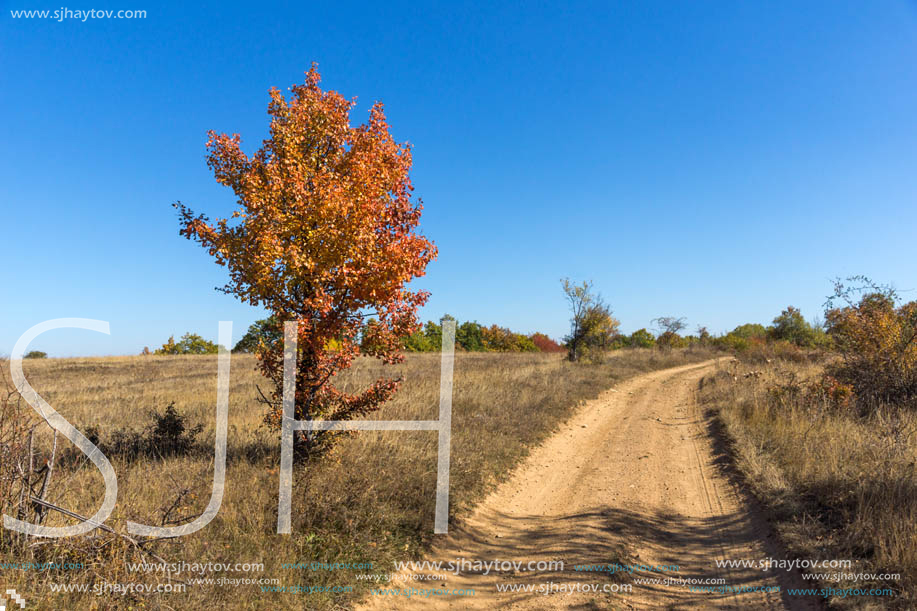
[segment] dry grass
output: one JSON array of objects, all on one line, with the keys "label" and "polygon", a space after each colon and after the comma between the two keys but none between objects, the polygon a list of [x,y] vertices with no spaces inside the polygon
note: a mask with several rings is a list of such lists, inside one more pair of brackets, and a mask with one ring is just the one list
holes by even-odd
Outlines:
[{"label": "dry grass", "polygon": [[718,411],[738,465],[751,489],[770,508],[790,558],[854,559],[853,573],[900,573],[901,580],[827,582],[810,587],[855,588],[893,588],[899,593],[894,597],[865,596],[830,599],[837,608],[917,609],[917,434],[917,414],[888,405],[868,418],[832,406],[831,401],[817,401],[803,390],[823,373],[824,364],[775,360],[767,364],[742,364],[735,362],[702,382],[701,400]]},{"label": "dry grass", "polygon": [[[264,573],[221,573],[207,577],[278,578],[281,585],[355,586],[354,593],[293,594],[262,592],[259,585],[189,586],[184,594],[127,595],[51,594],[49,583],[166,582],[162,574],[129,573],[123,563],[141,561],[137,550],[118,538],[99,539],[90,546],[68,540],[17,550],[7,545],[0,550],[0,562],[82,560],[87,569],[52,571],[3,571],[3,585],[24,592],[31,608],[91,608],[202,609],[223,606],[235,609],[325,609],[350,604],[366,593],[366,583],[355,581],[353,571],[288,570],[281,564],[303,562],[373,562],[375,573],[391,571],[392,561],[418,558],[433,536],[436,437],[434,432],[364,432],[345,438],[325,457],[297,463],[294,474],[293,535],[276,535],[279,449],[278,434],[262,426],[263,407],[257,402],[256,384],[264,385],[251,356],[232,357],[226,494],[219,515],[202,531],[176,540],[155,542],[147,548],[171,562],[265,563]],[[159,460],[109,455],[118,476],[119,504],[107,524],[124,533],[126,520],[158,525],[164,520],[190,520],[201,512],[209,499],[212,473],[216,374],[216,356],[130,357],[25,361],[25,370],[32,386],[79,430],[96,427],[103,442],[119,432],[141,431],[150,423],[149,411],[161,410],[173,400],[190,425],[203,425],[197,446],[186,455]],[[543,439],[581,403],[619,380],[652,370],[710,358],[704,351],[618,350],[602,365],[569,364],[558,355],[460,353],[456,356],[451,475],[451,515],[459,516],[503,478],[534,444]],[[439,389],[439,355],[411,354],[403,365],[383,368],[377,361],[362,358],[342,379],[352,388],[362,387],[379,374],[398,371],[406,381],[396,398],[374,416],[381,419],[436,419]],[[91,464],[63,463],[48,500],[87,516],[95,512],[103,494],[101,475]],[[53,514],[45,524],[61,526],[73,521]]]}]

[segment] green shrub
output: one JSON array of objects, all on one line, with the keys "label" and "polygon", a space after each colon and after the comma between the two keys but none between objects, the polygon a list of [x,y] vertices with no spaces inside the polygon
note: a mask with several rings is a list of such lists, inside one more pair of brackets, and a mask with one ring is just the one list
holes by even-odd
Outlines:
[{"label": "green shrub", "polygon": [[813,348],[817,346],[822,339],[817,330],[804,319],[800,311],[791,305],[778,316],[774,318],[773,324],[768,330],[768,335],[771,339],[789,342],[801,347]]},{"label": "green shrub", "polygon": [[767,335],[767,330],[763,325],[755,323],[747,323],[737,327],[728,334],[737,338],[749,339],[750,338],[765,338]]},{"label": "green shrub", "polygon": [[656,343],[655,337],[647,329],[643,328],[632,333],[629,338],[630,344],[631,347],[650,348],[654,347]]},{"label": "green shrub", "polygon": [[486,351],[483,339],[482,327],[476,322],[466,322],[458,326],[456,332],[456,340],[457,344],[467,351]]},{"label": "green shrub", "polygon": [[258,320],[251,325],[244,336],[233,348],[233,353],[256,353],[261,346],[269,346],[281,341],[283,337],[282,326],[274,315],[266,319]]},{"label": "green shrub", "polygon": [[731,333],[732,332],[724,336],[715,339],[714,342],[719,347],[729,350],[733,350],[737,352],[742,352],[747,350],[750,348],[752,339]]},{"label": "green shrub", "polygon": [[[187,417],[176,410],[172,401],[163,412],[149,411],[151,423],[142,430],[115,430],[109,435],[103,437],[98,427],[92,426],[86,428],[85,436],[105,454],[128,460],[132,460],[141,457],[150,457],[155,458],[188,454],[196,447],[197,437],[203,430],[203,425],[187,427]],[[63,460],[67,461],[82,460],[75,450],[64,451]]]},{"label": "green shrub", "polygon": [[433,345],[423,330],[419,330],[402,339],[403,343],[404,349],[410,352],[430,352],[434,350],[434,346]]},{"label": "green shrub", "polygon": [[432,321],[427,321],[423,329],[423,333],[427,340],[431,351],[440,351],[442,346],[442,326]]},{"label": "green shrub", "polygon": [[174,402],[170,402],[163,413],[151,412],[153,423],[149,437],[149,441],[152,451],[161,455],[185,454],[193,447],[196,437],[203,429],[202,425],[198,425],[189,429],[186,424],[186,416],[177,412],[174,406]]}]

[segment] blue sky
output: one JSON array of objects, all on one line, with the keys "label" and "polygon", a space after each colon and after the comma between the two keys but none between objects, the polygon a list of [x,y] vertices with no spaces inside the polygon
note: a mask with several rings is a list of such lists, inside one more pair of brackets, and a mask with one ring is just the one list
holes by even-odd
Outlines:
[{"label": "blue sky", "polygon": [[250,153],[267,133],[267,89],[300,82],[311,61],[318,61],[324,85],[359,100],[352,119],[362,122],[372,101],[383,100],[396,139],[414,144],[414,191],[426,202],[422,230],[438,244],[440,255],[417,285],[433,292],[422,318],[455,317],[562,336],[569,319],[558,278],[592,279],[628,332],[670,313],[720,333],[747,321],[767,323],[790,303],[812,318],[819,314],[832,277],[864,273],[908,291],[917,287],[917,116],[917,6],[914,2],[800,3],[701,2],[420,4],[374,3],[101,3],[79,8],[147,10],[146,19],[14,20],[10,10],[61,8],[45,3],[3,0],[0,18],[0,216],[6,248],[5,296],[0,302],[0,354],[7,353],[27,327],[55,317],[83,317],[110,321],[111,337],[80,331],[52,331],[32,344],[54,355],[133,354],[190,330],[215,340],[218,320],[234,320],[236,338],[262,313],[214,290],[226,277],[200,247],[177,236],[176,199],[212,216],[225,216],[236,206],[231,191],[216,184],[205,164],[206,130],[240,133]]}]

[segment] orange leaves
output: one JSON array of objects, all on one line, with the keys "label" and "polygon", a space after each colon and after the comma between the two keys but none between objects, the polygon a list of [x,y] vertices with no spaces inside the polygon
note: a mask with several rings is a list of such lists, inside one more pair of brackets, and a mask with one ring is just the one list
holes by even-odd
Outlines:
[{"label": "orange leaves", "polygon": [[[218,182],[233,189],[239,206],[228,219],[218,219],[213,223],[178,202],[182,235],[199,242],[231,275],[224,290],[251,304],[267,306],[279,321],[301,320],[297,407],[303,417],[321,413],[358,414],[379,405],[397,389],[396,382],[380,380],[362,394],[353,396],[337,392],[328,382],[335,372],[347,367],[360,350],[355,341],[369,315],[377,317],[373,354],[389,363],[398,360],[399,338],[417,327],[416,309],[425,303],[428,293],[406,291],[405,284],[424,273],[427,264],[437,256],[436,246],[417,231],[423,206],[411,199],[411,146],[394,141],[381,102],[372,106],[367,123],[351,128],[349,115],[356,101],[318,87],[321,79],[314,63],[302,84],[292,86],[289,100],[277,88],[269,91],[270,136],[251,158],[242,153],[240,136],[208,132],[208,164]],[[275,382],[278,398],[282,373],[282,346],[270,344],[261,351],[262,370]]]}]

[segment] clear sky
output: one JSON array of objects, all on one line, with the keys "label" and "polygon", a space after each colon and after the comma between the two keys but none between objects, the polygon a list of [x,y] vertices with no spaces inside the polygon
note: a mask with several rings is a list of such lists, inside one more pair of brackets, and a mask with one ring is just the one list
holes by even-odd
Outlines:
[{"label": "clear sky", "polygon": [[421,228],[439,246],[440,256],[416,284],[433,292],[422,318],[457,317],[560,337],[569,321],[558,278],[592,279],[629,333],[661,315],[677,315],[721,333],[747,321],[767,323],[790,303],[816,317],[835,277],[863,273],[907,291],[917,286],[917,4],[907,1],[774,3],[731,2],[463,3],[373,2],[218,3],[98,2],[75,8],[147,10],[146,19],[14,19],[10,10],[62,8],[48,3],[0,0],[0,219],[6,262],[0,311],[0,354],[7,354],[27,327],[55,317],[83,317],[110,321],[111,337],[84,331],[53,331],[31,345],[54,356],[135,353],[190,330],[215,340],[219,319],[234,320],[236,340],[261,312],[213,290],[227,278],[203,249],[179,236],[174,200],[215,217],[229,214],[236,204],[230,190],[216,184],[205,163],[206,130],[241,133],[246,152],[256,149],[267,130],[267,90],[300,82],[311,61],[318,61],[324,86],[359,99],[352,120],[362,122],[372,101],[383,100],[396,139],[414,144],[414,186],[426,205]]}]

